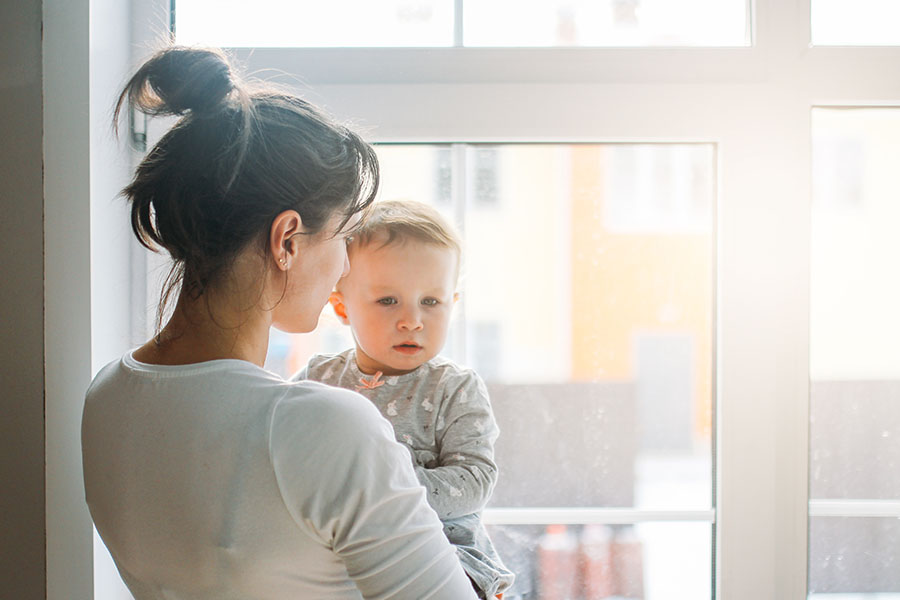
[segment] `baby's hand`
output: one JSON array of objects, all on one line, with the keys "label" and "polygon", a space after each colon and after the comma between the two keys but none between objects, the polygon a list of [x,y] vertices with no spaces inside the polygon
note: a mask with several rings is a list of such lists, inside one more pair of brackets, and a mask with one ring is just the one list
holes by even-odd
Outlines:
[{"label": "baby's hand", "polygon": [[415,465],[430,469],[434,469],[439,467],[438,456],[436,453],[428,450],[413,450],[414,458]]}]

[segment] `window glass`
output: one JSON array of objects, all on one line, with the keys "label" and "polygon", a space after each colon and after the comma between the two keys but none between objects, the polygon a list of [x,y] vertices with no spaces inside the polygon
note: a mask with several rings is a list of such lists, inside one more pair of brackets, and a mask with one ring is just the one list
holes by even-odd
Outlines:
[{"label": "window glass", "polygon": [[389,47],[450,46],[453,42],[454,0],[391,0],[374,2],[370,0],[331,0],[327,2],[303,0],[177,0],[175,14],[176,37],[179,43],[235,47]]},{"label": "window glass", "polygon": [[809,584],[811,600],[898,600],[900,596],[900,571],[892,566],[900,564],[900,518],[861,518],[815,517],[810,520],[809,536],[810,544],[810,579]]},{"label": "window glass", "polygon": [[900,42],[900,31],[896,25],[900,20],[900,4],[894,0],[811,0],[811,33],[813,45],[853,45],[857,46],[896,45]]},{"label": "window glass", "polygon": [[509,568],[516,573],[515,591],[530,599],[593,599],[694,600],[711,597],[711,526],[707,523],[638,523],[630,525],[489,525],[488,530],[492,540]]},{"label": "window glass", "polygon": [[[496,448],[508,475],[495,492],[495,506],[631,506],[645,508],[709,509],[711,505],[712,347],[712,257],[713,148],[709,145],[661,145],[646,156],[625,144],[583,145],[520,144],[516,145],[383,145],[378,147],[384,178],[378,198],[418,200],[433,204],[463,232],[465,243],[458,304],[445,354],[476,369],[487,382],[503,433]],[[629,204],[629,198],[616,198],[615,193],[630,193],[637,185],[610,186],[611,170],[623,162],[622,155],[663,163],[664,168],[642,166],[631,174],[636,179],[677,167],[690,174],[651,181],[647,197],[687,196],[691,224],[665,200],[636,205],[635,216],[621,219],[646,226],[619,230],[611,226],[607,204]],[[339,324],[326,306],[318,330],[303,336],[273,336],[269,367],[289,374],[303,366],[311,353],[339,351],[351,346],[348,328]],[[446,170],[463,169],[465,177],[442,174]],[[529,445],[529,439],[551,440],[553,444]],[[555,479],[553,487],[537,483]]]},{"label": "window glass", "polygon": [[[749,46],[747,0],[546,0],[525,3],[515,0],[479,0],[463,2],[462,43],[466,46],[524,47],[585,46]],[[330,2],[259,0],[251,3],[244,0],[178,0],[175,13],[176,33],[179,43],[247,47],[429,47],[454,45],[454,0],[391,0],[385,3],[362,0],[334,0]]]},{"label": "window glass", "polygon": [[746,0],[593,0],[548,0],[524,3],[516,0],[471,0],[464,3],[464,43],[468,46],[749,46]]},{"label": "window glass", "polygon": [[[900,246],[895,224],[900,223],[900,179],[896,166],[900,157],[900,110],[892,108],[826,109],[813,110],[813,182],[811,272],[810,391],[810,496],[812,500],[863,500],[879,502],[900,500],[900,480],[895,476],[900,465],[900,413],[896,410],[900,391],[900,362],[895,347],[900,331],[900,283],[895,275]],[[900,592],[900,578],[884,566],[896,560],[896,520],[861,518],[818,517],[810,522],[810,590],[822,592]],[[881,575],[875,576],[869,567],[878,564]],[[831,502],[839,514],[841,502]]]},{"label": "window glass", "polygon": [[[699,512],[712,509],[712,371],[714,146],[706,144],[639,145],[617,144],[536,144],[480,145],[378,145],[384,180],[378,199],[402,198],[429,202],[459,227],[465,239],[459,301],[445,355],[474,368],[486,381],[501,434],[495,448],[501,474],[488,508],[605,507]],[[649,598],[673,598],[671,590],[686,590],[684,599],[708,596],[710,578],[711,518],[681,526],[649,523],[620,528],[621,539],[633,539],[631,566]],[[312,352],[339,351],[351,346],[348,328],[339,324],[327,306],[317,332],[285,339],[281,361],[291,371],[301,367]],[[536,581],[542,568],[534,551],[547,528],[514,525],[508,558]],[[684,545],[696,546],[702,553],[686,555]],[[613,174],[629,161],[633,170]],[[650,594],[651,578],[661,591]],[[569,533],[581,535],[580,525]]]}]

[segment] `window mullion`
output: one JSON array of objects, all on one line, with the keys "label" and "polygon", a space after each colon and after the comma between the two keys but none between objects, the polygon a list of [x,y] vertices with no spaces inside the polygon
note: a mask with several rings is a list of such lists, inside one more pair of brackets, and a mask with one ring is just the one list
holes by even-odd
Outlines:
[{"label": "window mullion", "polygon": [[[808,403],[809,223],[809,107],[805,98],[773,84],[743,95],[748,114],[742,123],[729,119],[721,147],[722,193],[719,220],[719,380],[718,492],[719,590],[721,598],[802,598],[806,596],[806,547]],[[741,113],[739,106],[731,106],[736,116]]]},{"label": "window mullion", "polygon": [[454,12],[453,35],[453,46],[457,48],[463,47],[464,43],[464,0],[454,0]]}]

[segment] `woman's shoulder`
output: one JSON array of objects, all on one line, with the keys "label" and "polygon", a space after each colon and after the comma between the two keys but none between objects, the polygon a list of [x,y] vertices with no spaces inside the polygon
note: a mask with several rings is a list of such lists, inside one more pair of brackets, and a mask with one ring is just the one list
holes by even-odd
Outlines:
[{"label": "woman's shoulder", "polygon": [[[317,506],[322,499],[335,499],[346,493],[345,486],[363,486],[363,481],[376,475],[389,478],[400,457],[408,458],[405,450],[396,443],[391,426],[373,404],[355,392],[311,381],[291,383],[290,388],[271,413],[269,428],[269,455],[287,506],[304,505],[308,501]],[[336,508],[320,508],[326,512]]]},{"label": "woman's shoulder", "polygon": [[374,405],[356,392],[309,380],[288,382],[285,392],[278,402],[272,414],[272,434],[274,439],[280,436],[291,438],[301,435],[307,438],[329,438],[333,436],[350,436],[355,439],[376,435],[383,435],[387,423]]},{"label": "woman's shoulder", "polygon": [[281,377],[247,361],[235,359],[220,359],[190,364],[167,365],[143,363],[135,359],[134,354],[130,352],[103,367],[93,379],[86,393],[87,399],[106,397],[155,398],[162,396],[174,396],[201,399],[211,395],[221,399],[278,397],[285,382]]},{"label": "woman's shoulder", "polygon": [[110,362],[100,369],[94,377],[85,393],[88,399],[110,386],[115,385],[116,379],[121,376],[123,367],[122,366],[123,357]]}]

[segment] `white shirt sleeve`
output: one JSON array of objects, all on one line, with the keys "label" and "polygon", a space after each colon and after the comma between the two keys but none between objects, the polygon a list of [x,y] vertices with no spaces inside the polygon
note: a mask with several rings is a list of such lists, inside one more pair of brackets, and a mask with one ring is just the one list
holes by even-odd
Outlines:
[{"label": "white shirt sleeve", "polygon": [[343,562],[364,598],[457,600],[477,598],[452,548],[443,534],[440,521],[429,507],[410,463],[407,450],[394,440],[390,425],[369,401],[355,393],[310,383],[321,389],[300,401],[284,399],[274,411],[270,431],[270,455],[283,499],[298,526],[330,548]]}]

